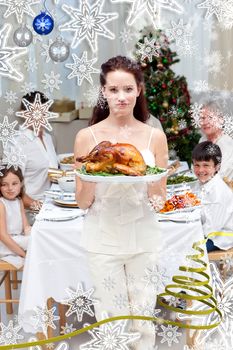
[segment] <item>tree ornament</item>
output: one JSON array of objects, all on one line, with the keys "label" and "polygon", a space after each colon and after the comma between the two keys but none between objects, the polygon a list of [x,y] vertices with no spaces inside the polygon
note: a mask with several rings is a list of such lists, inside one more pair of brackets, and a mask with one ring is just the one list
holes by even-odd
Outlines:
[{"label": "tree ornament", "polygon": [[58,36],[54,42],[50,45],[49,50],[49,55],[52,60],[56,62],[62,62],[66,60],[69,57],[70,49],[69,45],[66,43],[65,42],[61,36]]},{"label": "tree ornament", "polygon": [[141,67],[145,68],[146,66],[147,68],[147,64],[145,62],[141,62]]},{"label": "tree ornament", "polygon": [[23,24],[17,29],[16,29],[13,35],[13,39],[16,45],[20,47],[25,47],[30,45],[33,39],[33,36],[31,30],[24,24]]},{"label": "tree ornament", "polygon": [[164,67],[162,63],[160,61],[157,65],[157,68],[162,70]]},{"label": "tree ornament", "polygon": [[169,105],[167,101],[164,101],[162,105],[164,108],[168,108]]},{"label": "tree ornament", "polygon": [[40,35],[47,35],[53,30],[54,26],[54,21],[53,19],[47,12],[41,11],[41,13],[33,19],[33,27],[36,33]]}]

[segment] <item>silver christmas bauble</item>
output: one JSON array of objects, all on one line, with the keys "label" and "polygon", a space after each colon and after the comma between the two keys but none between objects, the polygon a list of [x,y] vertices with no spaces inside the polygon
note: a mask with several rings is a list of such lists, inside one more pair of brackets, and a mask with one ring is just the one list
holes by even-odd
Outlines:
[{"label": "silver christmas bauble", "polygon": [[16,45],[20,47],[25,47],[30,45],[33,39],[33,36],[31,30],[25,25],[23,25],[16,29],[13,35],[13,39]]},{"label": "silver christmas bauble", "polygon": [[50,45],[49,50],[49,55],[52,60],[56,62],[61,62],[65,61],[68,57],[70,52],[70,49],[68,44],[64,42],[64,41],[61,36],[57,37],[55,41]]}]

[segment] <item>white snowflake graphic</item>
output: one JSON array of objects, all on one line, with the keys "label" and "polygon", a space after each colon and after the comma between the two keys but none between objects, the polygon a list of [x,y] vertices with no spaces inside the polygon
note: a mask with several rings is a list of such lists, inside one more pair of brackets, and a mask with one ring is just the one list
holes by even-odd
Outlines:
[{"label": "white snowflake graphic", "polygon": [[224,121],[222,127],[224,131],[224,133],[230,135],[228,136],[232,136],[233,134],[233,115],[231,115],[225,114],[224,117]]},{"label": "white snowflake graphic", "polygon": [[87,100],[87,104],[89,107],[93,107],[97,105],[104,109],[106,106],[106,100],[103,95],[102,90],[100,86],[93,85],[84,93],[84,97],[85,96]]},{"label": "white snowflake graphic", "polygon": [[135,35],[131,30],[125,27],[124,27],[122,31],[120,31],[119,37],[120,41],[124,44],[128,44],[131,40],[132,41]]},{"label": "white snowflake graphic", "polygon": [[105,289],[108,291],[109,291],[115,288],[116,284],[116,281],[110,276],[109,275],[106,279],[105,277],[102,283],[103,284]]},{"label": "white snowflake graphic", "polygon": [[113,300],[113,304],[119,309],[121,309],[127,307],[129,303],[128,296],[126,295],[121,294],[117,295],[114,295]]},{"label": "white snowflake graphic", "polygon": [[7,326],[0,322],[1,331],[0,332],[0,343],[4,345],[17,344],[17,341],[23,339],[24,339],[24,337],[18,333],[22,327],[18,325],[14,326],[12,320],[10,320]]},{"label": "white snowflake graphic", "polygon": [[139,42],[137,44],[140,48],[136,51],[137,55],[139,55],[141,61],[145,60],[143,59],[148,59],[150,63],[153,59],[153,56],[158,57],[160,56],[160,52],[161,47],[160,45],[156,45],[156,39],[153,39],[153,37],[150,41],[146,36],[143,44]]},{"label": "white snowflake graphic", "polygon": [[148,204],[151,210],[155,210],[156,212],[160,211],[163,207],[165,203],[165,201],[161,196],[157,195],[154,194],[153,196],[149,198],[149,200]]},{"label": "white snowflake graphic", "polygon": [[140,16],[146,12],[149,16],[155,28],[157,28],[157,23],[158,19],[160,16],[161,8],[175,12],[179,13],[183,13],[183,6],[179,5],[177,1],[173,0],[112,0],[110,1],[114,3],[117,2],[128,2],[132,3],[132,6],[129,12],[129,14],[127,20],[127,24],[130,26],[137,20],[139,16]]},{"label": "white snowflake graphic", "polygon": [[77,290],[75,291],[69,288],[65,289],[70,298],[66,300],[63,300],[62,303],[69,306],[69,308],[66,314],[67,317],[75,313],[79,322],[81,322],[83,318],[84,313],[85,313],[93,317],[94,317],[94,313],[92,309],[91,308],[92,306],[98,303],[98,301],[94,299],[91,299],[91,296],[95,290],[92,288],[86,291],[84,291],[81,283],[79,283],[77,287]]},{"label": "white snowflake graphic", "polygon": [[184,24],[182,19],[180,19],[177,23],[173,21],[171,21],[172,28],[167,29],[166,32],[167,35],[170,40],[175,40],[177,44],[178,43],[182,41],[188,37],[191,37],[192,35],[192,31],[190,27],[190,24]]},{"label": "white snowflake graphic", "polygon": [[31,71],[29,72],[33,72],[38,69],[38,62],[36,62],[36,59],[32,57],[29,57],[27,61],[26,59],[25,62],[24,66],[28,72]]},{"label": "white snowflake graphic", "polygon": [[215,75],[223,71],[224,64],[223,63],[223,59],[224,59],[220,51],[218,50],[213,51],[208,54],[208,53],[205,49],[205,53],[204,56],[200,59],[202,60],[202,64],[204,64],[208,70],[209,73],[213,73],[215,77]]},{"label": "white snowflake graphic", "polygon": [[195,102],[195,103],[190,106],[190,110],[189,111],[192,118],[192,124],[196,127],[200,127],[200,118],[202,117],[202,113],[203,105],[201,104],[199,104]]},{"label": "white snowflake graphic", "polygon": [[0,176],[3,176],[3,172],[2,174],[1,170],[5,169],[5,166],[4,166],[0,164]]},{"label": "white snowflake graphic", "polygon": [[146,287],[150,287],[151,288],[156,292],[161,289],[163,289],[166,284],[166,281],[170,278],[164,273],[166,272],[165,269],[156,265],[155,265],[151,267],[153,268],[145,268],[145,274],[143,278],[143,281],[146,282]]},{"label": "white snowflake graphic", "polygon": [[105,0],[96,0],[93,4],[89,4],[87,0],[81,0],[79,9],[66,5],[62,5],[62,9],[72,18],[69,22],[62,25],[58,28],[62,31],[74,31],[75,33],[71,46],[72,48],[76,48],[83,39],[87,39],[92,51],[95,52],[97,51],[97,36],[100,35],[113,40],[116,36],[104,25],[108,22],[118,18],[118,13],[106,13],[102,12],[102,8]]},{"label": "white snowflake graphic", "polygon": [[35,84],[34,84],[31,82],[23,82],[25,83],[21,85],[21,91],[23,94],[27,94],[32,92],[35,91],[36,87]]},{"label": "white snowflake graphic", "polygon": [[33,5],[40,3],[40,0],[0,0],[0,5],[8,6],[8,8],[2,17],[7,18],[11,15],[15,13],[18,24],[23,22],[23,18],[25,14],[29,15],[34,18],[35,14],[31,7]]},{"label": "white snowflake graphic", "polygon": [[25,48],[21,48],[16,46],[14,47],[10,47],[6,46],[6,43],[8,39],[11,29],[11,25],[7,23],[2,26],[2,27],[0,31],[0,77],[3,76],[18,81],[22,81],[24,76],[19,72],[17,70],[14,66],[16,65],[10,62],[12,61],[10,60],[14,59],[19,56],[23,55],[27,53],[27,49]]},{"label": "white snowflake graphic", "polygon": [[12,116],[14,113],[14,109],[10,107],[7,109],[7,115]]},{"label": "white snowflake graphic", "polygon": [[92,60],[87,60],[87,51],[84,51],[81,58],[79,58],[76,54],[72,54],[72,57],[74,61],[74,63],[69,64],[65,64],[66,67],[71,69],[73,71],[67,76],[69,80],[70,79],[76,77],[77,79],[77,83],[80,87],[81,83],[82,85],[83,79],[85,79],[91,84],[93,84],[93,79],[92,81],[91,73],[99,73],[99,70],[95,68],[92,66],[97,60],[97,58],[91,59]]},{"label": "white snowflake graphic", "polygon": [[49,89],[51,93],[52,93],[54,89],[58,90],[60,89],[59,85],[63,83],[61,82],[63,81],[59,80],[60,76],[60,74],[55,74],[54,71],[50,71],[52,72],[49,74],[44,73],[45,79],[41,81],[45,85],[44,87],[45,89]]},{"label": "white snowflake graphic", "polygon": [[60,333],[66,335],[64,334],[69,334],[75,331],[77,329],[73,328],[73,324],[71,324],[65,323],[65,326],[61,326],[62,330]]},{"label": "white snowflake graphic", "polygon": [[[119,321],[107,323],[88,331],[92,338],[92,340],[80,346],[80,350],[121,350],[128,350],[131,348],[127,345],[134,342],[140,338],[140,334],[131,332],[129,334],[126,330],[127,325],[128,321],[124,320],[125,321]],[[107,314],[103,313],[103,319],[109,318]]]},{"label": "white snowflake graphic", "polygon": [[129,139],[132,134],[132,128],[130,127],[127,124],[125,125],[121,127],[120,126],[119,132],[119,136],[125,138],[125,139]]},{"label": "white snowflake graphic", "polygon": [[162,331],[163,332],[157,333],[157,335],[162,337],[161,341],[159,342],[163,343],[167,343],[169,347],[171,347],[173,343],[179,343],[178,337],[179,337],[183,334],[179,332],[177,332],[178,327],[176,326],[174,327],[170,325],[167,326],[161,325]]},{"label": "white snowflake graphic", "polygon": [[20,149],[15,147],[12,147],[8,150],[4,150],[4,156],[2,162],[5,164],[7,164],[7,169],[9,169],[12,165],[16,171],[21,165],[23,167],[25,163],[26,158],[25,155],[22,154]]},{"label": "white snowflake graphic", "polygon": [[197,50],[197,45],[194,41],[192,37],[187,37],[182,40],[176,41],[177,51],[177,52],[179,55],[180,56],[186,56],[184,57],[190,56],[194,56]]},{"label": "white snowflake graphic", "polygon": [[16,103],[18,99],[16,92],[13,92],[11,89],[10,91],[6,91],[6,95],[5,93],[4,100],[5,98],[6,102],[10,104],[10,105]]},{"label": "white snowflake graphic", "polygon": [[15,127],[18,123],[19,122],[15,121],[11,123],[9,123],[8,116],[4,116],[4,118],[3,123],[0,123],[0,140],[2,143],[4,149],[8,144],[8,142],[14,143],[16,142],[14,138],[15,138],[15,136],[19,135],[19,131],[17,131],[16,132]]},{"label": "white snowflake graphic", "polygon": [[49,48],[53,43],[54,41],[51,39],[49,39],[48,44],[43,44],[41,45],[42,49],[45,49],[41,52],[41,56],[45,56],[46,62],[47,63],[49,63],[51,59],[49,53]]},{"label": "white snowflake graphic", "polygon": [[204,92],[208,92],[209,88],[208,83],[206,80],[194,80],[193,83],[193,91],[198,94]]},{"label": "white snowflake graphic", "polygon": [[187,128],[187,123],[185,119],[180,119],[182,120],[178,121],[178,126],[179,130],[183,130],[183,129]]},{"label": "white snowflake graphic", "polygon": [[49,112],[49,109],[53,102],[53,100],[49,100],[45,103],[41,103],[41,98],[39,93],[37,93],[35,97],[34,103],[29,102],[27,99],[23,98],[22,101],[26,109],[25,111],[16,112],[16,116],[24,118],[26,120],[22,126],[23,129],[29,128],[31,125],[33,128],[34,132],[37,137],[38,135],[41,127],[43,127],[50,131],[52,130],[52,126],[48,123],[48,119],[56,118],[58,117],[58,113]]},{"label": "white snowflake graphic", "polygon": [[32,317],[35,323],[34,326],[38,331],[42,329],[43,332],[46,336],[47,334],[47,328],[50,327],[53,329],[56,329],[56,324],[55,326],[54,321],[56,321],[60,319],[60,317],[59,316],[55,316],[54,313],[56,311],[56,307],[52,307],[51,309],[48,309],[46,305],[45,307],[41,308],[37,307],[34,309],[35,313]]}]

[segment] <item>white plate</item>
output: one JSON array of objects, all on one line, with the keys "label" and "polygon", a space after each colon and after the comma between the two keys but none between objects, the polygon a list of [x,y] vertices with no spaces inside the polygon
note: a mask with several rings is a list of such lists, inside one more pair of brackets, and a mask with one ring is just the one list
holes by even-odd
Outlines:
[{"label": "white plate", "polygon": [[54,203],[60,206],[65,207],[78,208],[78,205],[76,201],[72,200],[66,200],[58,199],[54,199]]},{"label": "white plate", "polygon": [[190,212],[194,211],[194,210],[199,208],[199,209],[203,206],[201,205],[198,205],[194,206],[184,208],[178,209],[177,209],[173,211],[165,212],[161,213],[160,211],[159,215],[169,215],[185,212]]},{"label": "white plate", "polygon": [[89,182],[104,183],[141,183],[154,182],[159,180],[163,177],[167,175],[168,171],[169,170],[165,170],[163,173],[151,175],[139,176],[134,176],[118,175],[106,176],[96,175],[92,175],[80,174],[77,170],[76,175],[81,178],[81,180]]}]

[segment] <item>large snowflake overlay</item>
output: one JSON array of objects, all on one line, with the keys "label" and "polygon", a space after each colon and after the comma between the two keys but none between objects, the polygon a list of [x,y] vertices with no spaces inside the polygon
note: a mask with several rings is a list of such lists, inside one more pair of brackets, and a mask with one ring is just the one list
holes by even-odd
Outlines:
[{"label": "large snowflake overlay", "polygon": [[177,332],[178,327],[176,326],[174,327],[170,325],[167,326],[161,325],[162,331],[163,332],[157,333],[157,335],[162,337],[162,340],[159,342],[163,343],[167,342],[169,347],[171,347],[173,343],[179,343],[178,337],[179,337],[183,334],[179,332]]},{"label": "large snowflake overlay", "polygon": [[56,321],[60,319],[60,317],[59,316],[55,316],[54,313],[56,311],[56,307],[52,307],[51,309],[48,309],[46,305],[45,307],[41,308],[37,307],[36,309],[35,307],[35,313],[32,317],[35,323],[34,328],[38,330],[39,332],[42,328],[43,333],[46,335],[47,335],[47,331],[48,327],[51,327],[52,329],[56,329],[56,324],[55,326],[54,321]]},{"label": "large snowflake overlay", "polygon": [[[129,321],[125,320],[123,321],[119,321],[108,323],[102,325],[97,328],[94,328],[87,332],[92,336],[92,340],[80,346],[80,350],[129,350],[128,344],[133,343],[141,337],[139,333],[126,332],[127,322]],[[105,314],[103,314],[103,318],[109,317]]]},{"label": "large snowflake overlay", "polygon": [[0,5],[4,5],[9,7],[8,8],[4,14],[4,16],[2,17],[6,18],[15,13],[17,20],[18,23],[22,23],[24,14],[31,15],[29,16],[34,17],[35,15],[34,11],[31,9],[31,5],[34,5],[40,3],[40,0],[0,0]]},{"label": "large snowflake overlay", "polygon": [[198,8],[202,8],[207,10],[205,17],[207,19],[209,19],[212,15],[216,16],[219,22],[224,22],[226,21],[231,23],[232,26],[233,22],[233,12],[232,1],[230,0],[205,0],[197,5]]},{"label": "large snowflake overlay", "polygon": [[173,0],[112,0],[110,1],[114,3],[117,2],[128,2],[132,3],[132,7],[129,13],[127,20],[127,24],[129,25],[133,25],[133,24],[138,18],[142,13],[147,12],[147,13],[150,17],[155,28],[157,28],[157,21],[160,15],[161,8],[162,8],[173,11],[179,13],[183,13],[183,6],[179,5],[177,1]]},{"label": "large snowflake overlay", "polygon": [[4,345],[17,344],[17,341],[22,339],[24,338],[23,336],[18,334],[18,333],[22,327],[18,325],[14,327],[13,322],[11,319],[6,327],[1,321],[0,324],[1,329],[0,334],[0,343]]},{"label": "large snowflake overlay", "polygon": [[219,50],[214,50],[209,53],[208,53],[206,49],[204,55],[201,59],[200,57],[202,64],[203,65],[207,68],[209,73],[213,73],[214,77],[219,73],[223,72],[224,65],[223,60],[224,58]]},{"label": "large snowflake overlay", "polygon": [[61,82],[63,81],[59,80],[60,76],[60,74],[55,74],[54,71],[50,71],[52,72],[49,74],[44,73],[45,79],[41,81],[45,85],[44,87],[45,89],[49,89],[51,93],[52,93],[54,89],[60,90],[58,89],[60,89],[59,85],[63,83]]},{"label": "large snowflake overlay", "polygon": [[34,103],[29,102],[28,100],[23,98],[22,101],[26,109],[25,111],[16,112],[16,116],[21,117],[26,119],[26,120],[22,126],[23,130],[32,126],[34,130],[35,135],[38,136],[41,127],[45,127],[47,130],[51,131],[52,129],[51,125],[48,123],[48,119],[56,118],[58,117],[58,113],[49,112],[49,109],[53,102],[53,100],[49,100],[45,103],[41,103],[41,98],[39,93],[37,93],[35,97],[35,99]]},{"label": "large snowflake overlay", "polygon": [[93,317],[94,317],[94,313],[91,307],[97,303],[99,302],[95,299],[91,299],[91,296],[95,290],[92,288],[86,291],[84,291],[81,283],[79,283],[76,291],[71,290],[73,289],[67,288],[66,291],[70,297],[69,299],[65,300],[62,301],[62,303],[69,306],[69,308],[66,314],[67,317],[73,314],[74,313],[76,314],[79,322],[81,322],[83,318],[84,313],[85,313]]},{"label": "large snowflake overlay", "polygon": [[78,9],[72,7],[64,4],[61,8],[72,18],[69,22],[62,25],[58,28],[61,30],[75,31],[75,35],[72,42],[71,47],[76,48],[81,41],[86,38],[93,52],[97,52],[97,36],[100,35],[113,40],[115,36],[104,24],[114,19],[118,18],[118,13],[106,13],[102,12],[104,0],[98,0],[91,5],[85,0],[81,0],[80,8]]},{"label": "large snowflake overlay", "polygon": [[0,140],[2,143],[4,149],[8,144],[8,142],[14,143],[16,142],[14,138],[16,136],[19,134],[19,131],[17,131],[16,132],[15,127],[18,123],[17,121],[12,122],[14,123],[9,123],[8,118],[9,117],[5,116],[3,122],[4,123],[0,123]]},{"label": "large snowflake overlay", "polygon": [[143,61],[144,59],[148,59],[150,63],[153,59],[153,56],[159,57],[161,52],[160,51],[161,48],[160,45],[156,45],[156,39],[147,40],[149,39],[147,38],[146,37],[144,43],[142,43],[138,42],[137,44],[140,48],[138,49],[136,53],[140,56],[140,60]]},{"label": "large snowflake overlay", "polygon": [[9,169],[12,165],[16,171],[21,166],[23,167],[25,163],[26,157],[26,156],[22,154],[20,149],[15,147],[13,147],[8,150],[4,150],[4,154],[3,161],[2,159],[3,164],[7,164],[7,168]]},{"label": "large snowflake overlay", "polygon": [[11,28],[10,24],[5,23],[2,27],[0,31],[0,76],[2,76],[10,78],[14,80],[19,81],[23,80],[23,75],[14,68],[13,63],[11,60],[14,59],[19,56],[27,53],[27,49],[26,48],[14,47],[10,47],[6,46],[7,39],[8,39]]},{"label": "large snowflake overlay", "polygon": [[92,60],[87,60],[87,51],[84,51],[81,58],[79,58],[76,54],[72,54],[72,57],[74,61],[74,63],[69,64],[65,64],[66,67],[72,69],[72,72],[68,75],[68,79],[72,78],[77,77],[77,84],[80,86],[82,83],[84,78],[85,79],[91,84],[93,84],[93,79],[92,81],[91,73],[99,73],[99,70],[95,68],[92,66],[97,60],[97,58],[91,59]]}]

